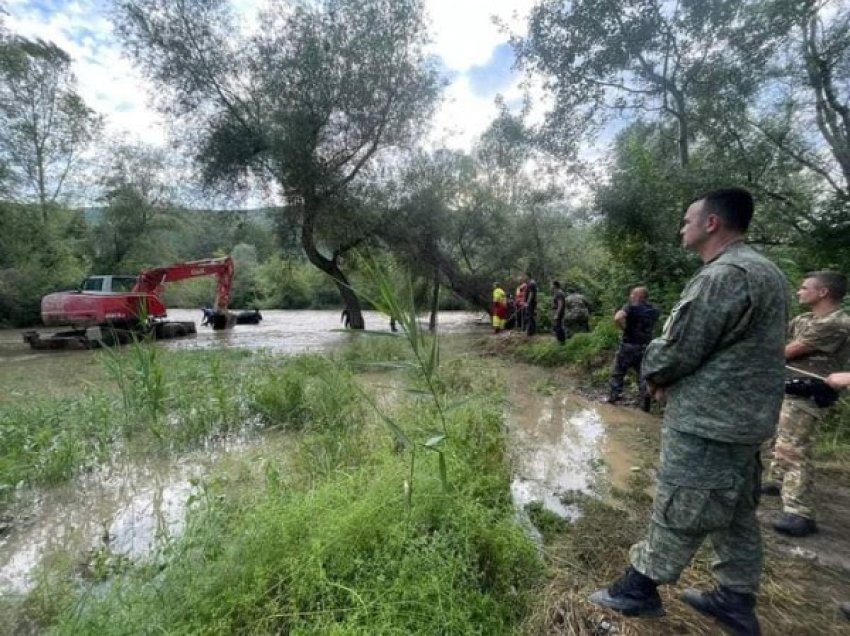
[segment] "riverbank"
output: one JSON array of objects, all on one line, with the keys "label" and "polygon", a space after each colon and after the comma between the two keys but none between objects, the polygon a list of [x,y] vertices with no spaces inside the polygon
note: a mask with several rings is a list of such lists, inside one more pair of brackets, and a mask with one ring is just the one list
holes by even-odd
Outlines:
[{"label": "riverbank", "polygon": [[[603,404],[614,351],[603,346],[605,334],[580,335],[580,341],[560,349],[549,334],[531,338],[514,333],[500,336],[475,337],[469,348],[502,360],[507,367],[521,362],[538,364],[538,374],[525,377],[526,390],[543,396],[562,393],[585,398],[585,403],[602,414],[610,440],[605,457],[613,466],[622,465],[624,450],[631,470],[626,487],[616,486],[600,497],[565,497],[562,502],[581,508],[582,516],[567,525],[547,515],[542,516],[544,552],[551,576],[524,626],[525,633],[578,634],[716,634],[718,628],[677,599],[684,587],[711,588],[710,551],[705,545],[677,585],[660,588],[668,616],[657,620],[628,619],[590,604],[586,599],[592,592],[618,578],[628,564],[628,548],[642,537],[649,516],[660,441],[660,406],[654,405],[652,415],[639,412],[637,399],[614,406]],[[847,434],[849,408],[845,404],[825,423],[819,441],[815,467],[820,533],[797,540],[776,534],[771,525],[782,508],[777,498],[763,497],[759,511],[765,548],[765,571],[759,599],[759,613],[764,634],[845,634],[850,628],[838,605],[850,599],[850,538],[845,531],[850,524],[850,445]]]},{"label": "riverbank", "polygon": [[[678,586],[664,587],[667,618],[640,622],[604,612],[586,602],[587,594],[617,577],[625,566],[628,546],[640,537],[648,517],[661,423],[657,416],[592,400],[600,360],[546,368],[509,361],[511,355],[489,351],[508,340],[466,334],[445,337],[430,391],[402,337],[358,333],[330,355],[284,356],[240,350],[155,351],[153,362],[131,348],[123,350],[123,390],[107,351],[94,354],[80,395],[50,394],[50,387],[32,386],[0,409],[53,413],[52,425],[38,430],[77,445],[45,437],[41,446],[21,445],[30,453],[82,447],[94,440],[109,452],[77,466],[67,478],[70,491],[115,472],[128,462],[151,474],[128,512],[115,513],[90,503],[91,524],[82,523],[66,508],[52,511],[85,528],[82,542],[68,543],[64,534],[48,541],[26,590],[0,599],[0,631],[77,633],[198,632],[414,633],[713,634],[717,629],[675,599],[682,586],[709,584],[708,552],[703,552]],[[835,605],[850,596],[843,556],[848,508],[839,495],[850,483],[838,460],[818,484],[824,512],[821,535],[795,543],[775,538],[768,526],[776,502],[763,503],[767,553],[760,609],[766,634],[842,633],[847,627]],[[155,457],[183,468],[172,479],[150,466]],[[37,521],[25,518],[10,532],[25,537]],[[43,509],[55,487],[34,487]],[[99,413],[101,425],[90,430],[77,426]],[[34,432],[40,418],[31,417],[26,430]],[[550,340],[542,335],[534,344],[543,350]],[[61,535],[63,526],[57,522],[46,531]],[[34,547],[21,543],[20,556]],[[40,400],[55,401],[51,411]]]}]

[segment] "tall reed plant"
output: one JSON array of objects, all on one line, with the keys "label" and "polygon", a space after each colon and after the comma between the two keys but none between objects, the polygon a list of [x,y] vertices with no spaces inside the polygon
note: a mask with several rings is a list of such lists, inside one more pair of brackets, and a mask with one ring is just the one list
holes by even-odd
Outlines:
[{"label": "tall reed plant", "polygon": [[447,423],[447,414],[452,406],[448,403],[446,392],[442,390],[439,377],[441,360],[439,337],[422,329],[417,317],[412,280],[408,277],[400,287],[373,257],[366,255],[362,258],[365,275],[372,289],[377,290],[373,297],[365,296],[374,307],[395,320],[412,355],[410,361],[398,361],[391,364],[395,367],[410,370],[418,380],[421,388],[407,388],[408,392],[417,396],[423,405],[427,404],[435,417],[430,420],[431,426],[427,426],[418,436],[408,432],[386,409],[382,409],[366,391],[361,392],[401,448],[409,456],[408,475],[404,483],[405,500],[409,511],[412,502],[417,455],[420,451],[436,454],[439,478],[444,492],[449,491],[446,450],[450,435]]}]

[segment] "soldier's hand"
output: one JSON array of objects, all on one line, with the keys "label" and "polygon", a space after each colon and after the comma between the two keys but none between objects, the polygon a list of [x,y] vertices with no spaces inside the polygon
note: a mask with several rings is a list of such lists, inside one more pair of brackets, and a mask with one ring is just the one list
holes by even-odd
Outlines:
[{"label": "soldier's hand", "polygon": [[828,385],[834,389],[839,390],[846,388],[850,385],[850,372],[838,372],[828,375],[825,380]]}]

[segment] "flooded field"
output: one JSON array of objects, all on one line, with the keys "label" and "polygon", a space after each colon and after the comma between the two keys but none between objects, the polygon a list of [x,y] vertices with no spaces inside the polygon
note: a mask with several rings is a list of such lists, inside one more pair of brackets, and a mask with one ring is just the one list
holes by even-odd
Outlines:
[{"label": "flooded field", "polygon": [[[340,312],[334,310],[262,311],[263,321],[257,325],[238,325],[228,331],[214,331],[209,327],[200,327],[201,311],[176,309],[169,312],[169,319],[177,321],[195,321],[198,326],[197,336],[159,342],[159,346],[167,349],[182,350],[214,348],[240,348],[262,350],[284,355],[325,350],[342,345],[358,335],[341,327]],[[26,329],[0,330],[0,403],[5,393],[32,389],[34,384],[47,391],[58,394],[75,393],[88,385],[102,380],[102,365],[98,363],[93,351],[33,351],[23,342],[22,335]],[[441,334],[461,333],[476,330],[481,326],[481,316],[474,312],[444,312],[439,315],[438,329]],[[389,320],[378,312],[367,311],[363,313],[368,331],[390,333]],[[40,329],[42,333],[49,334],[58,330]],[[427,325],[427,314],[422,319]]]},{"label": "flooded field", "polygon": [[8,513],[16,522],[12,530],[0,539],[0,595],[20,595],[29,592],[34,585],[37,566],[54,555],[76,555],[76,569],[82,576],[90,566],[89,557],[99,549],[108,549],[109,553],[130,559],[142,557],[182,532],[187,510],[202,478],[214,469],[219,473],[226,472],[228,466],[262,465],[265,461],[279,462],[284,455],[288,440],[283,435],[273,434],[237,436],[210,444],[206,448],[179,456],[145,456],[130,462],[114,463],[80,476],[61,486],[22,493],[20,502]]},{"label": "flooded field", "polygon": [[[36,584],[38,568],[55,554],[73,556],[82,577],[93,554],[102,551],[135,561],[182,532],[187,509],[198,493],[198,481],[210,473],[285,461],[288,437],[279,433],[253,433],[214,440],[198,450],[177,455],[144,456],[101,467],[58,487],[21,492],[16,506],[8,511],[9,527],[0,537],[0,596],[23,597]],[[546,394],[527,389],[547,376],[542,369],[516,364],[509,369],[508,426],[515,475],[510,489],[518,508],[536,500],[560,516],[573,519],[580,512],[561,499],[573,491],[601,494],[611,484],[623,486],[632,469],[630,451],[608,431],[608,417],[617,419],[617,426],[627,426],[650,417],[625,409],[610,409],[572,394],[566,385]],[[337,311],[268,311],[260,325],[238,326],[229,332],[216,332],[201,326],[196,337],[162,342],[159,346],[170,349],[239,348],[266,350],[280,355],[325,350],[342,345],[355,335],[340,328]],[[80,391],[104,380],[104,371],[94,352],[32,352],[25,347],[17,330],[0,331],[0,382],[4,395],[35,390],[58,394]],[[476,314],[449,311],[441,315],[440,330],[444,335],[478,331],[482,324]],[[397,384],[390,374],[361,374],[363,383],[381,387],[384,397],[396,395]],[[383,315],[366,312],[367,325],[371,330],[389,332],[389,325]],[[170,316],[176,320],[198,319],[197,312],[176,310]]]}]

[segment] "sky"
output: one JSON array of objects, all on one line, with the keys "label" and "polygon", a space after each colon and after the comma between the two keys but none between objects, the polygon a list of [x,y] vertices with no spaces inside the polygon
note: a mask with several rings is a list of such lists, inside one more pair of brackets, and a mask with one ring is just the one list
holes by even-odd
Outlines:
[{"label": "sky", "polygon": [[[433,49],[448,82],[427,145],[468,150],[496,114],[494,99],[500,93],[510,107],[519,108],[522,102],[521,74],[513,69],[514,55],[508,43],[509,35],[493,22],[496,17],[513,32],[523,32],[526,17],[535,0],[425,0],[432,27]],[[9,31],[27,37],[53,41],[73,57],[79,92],[88,105],[105,117],[107,134],[158,144],[166,144],[168,133],[164,120],[150,105],[151,86],[123,55],[107,15],[108,0],[1,0],[8,14],[5,21]],[[246,29],[251,28],[256,10],[265,0],[231,0]]]}]

